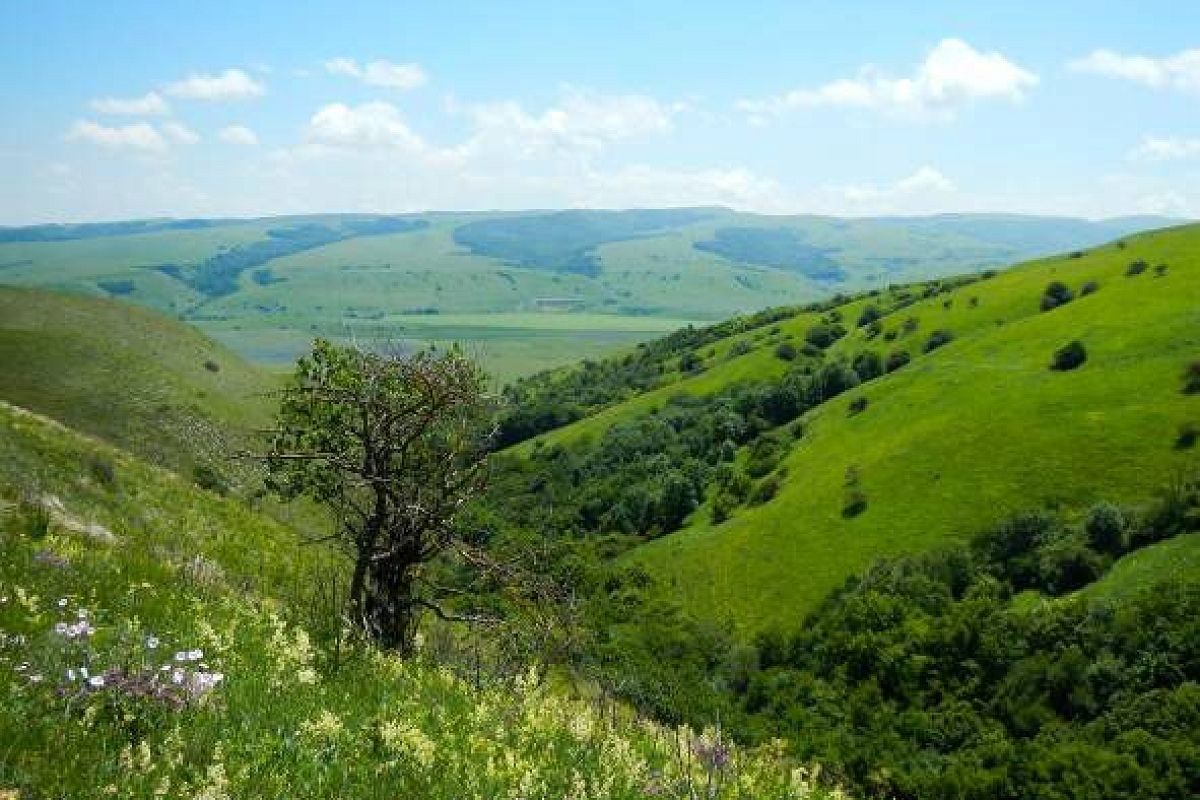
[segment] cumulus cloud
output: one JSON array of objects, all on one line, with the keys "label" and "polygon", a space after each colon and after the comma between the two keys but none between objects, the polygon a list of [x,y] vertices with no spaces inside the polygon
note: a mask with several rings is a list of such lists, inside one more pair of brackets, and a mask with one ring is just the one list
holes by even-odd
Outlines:
[{"label": "cumulus cloud", "polygon": [[146,116],[163,115],[169,113],[168,105],[161,95],[152,91],[140,97],[126,98],[105,97],[94,99],[90,102],[90,106],[96,113],[112,115],[127,115]]},{"label": "cumulus cloud", "polygon": [[167,141],[159,131],[147,123],[139,123],[123,126],[107,126],[88,120],[80,120],[73,125],[66,135],[66,139],[87,141],[110,149],[127,149],[149,153],[160,153],[166,151],[168,147]]},{"label": "cumulus cloud", "polygon": [[338,103],[328,104],[314,113],[309,122],[307,136],[309,142],[328,147],[367,150],[389,149],[417,153],[423,152],[428,148],[422,138],[413,132],[404,120],[398,108],[388,102],[376,101],[354,106]]},{"label": "cumulus cloud", "polygon": [[462,149],[467,155],[490,151],[502,151],[528,158],[552,154],[594,155],[612,143],[670,133],[674,127],[674,117],[688,107],[682,103],[665,104],[646,95],[601,95],[572,89],[556,104],[540,112],[530,112],[516,102],[506,101],[475,105],[463,109],[475,122],[475,133]]},{"label": "cumulus cloud", "polygon": [[1129,81],[1157,89],[1175,89],[1185,91],[1200,91],[1200,49],[1189,49],[1170,56],[1158,57],[1139,55],[1129,55],[1105,49],[1097,49],[1088,55],[1070,63],[1070,68],[1075,71]]},{"label": "cumulus cloud", "polygon": [[1147,136],[1130,152],[1130,157],[1138,160],[1159,161],[1182,159],[1200,157],[1200,138],[1180,138]]},{"label": "cumulus cloud", "polygon": [[901,179],[890,185],[864,185],[844,187],[841,192],[847,201],[858,204],[871,204],[886,203],[898,200],[909,200],[916,197],[943,194],[956,191],[956,185],[940,171],[930,166],[923,166],[910,175]]},{"label": "cumulus cloud", "polygon": [[780,95],[739,101],[736,106],[757,122],[799,108],[828,106],[883,110],[912,115],[950,117],[961,107],[976,101],[991,100],[1020,101],[1040,82],[1037,75],[1013,62],[999,52],[981,52],[962,40],[949,37],[938,43],[909,77],[890,77],[872,65],[864,66],[856,77],[838,79],[813,88],[799,88]]},{"label": "cumulus cloud", "polygon": [[407,91],[418,88],[427,82],[428,76],[420,65],[413,63],[398,64],[385,60],[376,60],[360,66],[355,59],[340,57],[326,61],[324,66],[328,73],[351,77],[371,86]]},{"label": "cumulus cloud", "polygon": [[266,90],[265,85],[255,80],[241,69],[227,69],[222,73],[214,75],[194,74],[182,80],[169,84],[164,91],[169,95],[186,99],[209,101],[228,101],[252,99],[264,95]]},{"label": "cumulus cloud", "polygon": [[254,131],[247,127],[242,125],[232,125],[222,128],[218,133],[218,138],[222,141],[231,144],[247,146],[253,146],[258,144],[258,138]]},{"label": "cumulus cloud", "polygon": [[194,131],[182,124],[177,122],[167,122],[162,125],[163,132],[172,140],[178,143],[189,145],[199,142],[201,137]]}]

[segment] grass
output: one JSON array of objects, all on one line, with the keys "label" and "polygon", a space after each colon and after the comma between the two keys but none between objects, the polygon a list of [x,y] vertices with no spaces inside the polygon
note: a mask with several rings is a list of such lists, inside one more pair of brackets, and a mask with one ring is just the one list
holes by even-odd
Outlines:
[{"label": "grass", "polygon": [[1135,551],[1119,559],[1103,577],[1078,592],[1078,596],[1093,600],[1128,601],[1145,592],[1154,591],[1165,582],[1177,579],[1193,579],[1200,574],[1200,534],[1193,533],[1180,535]]},{"label": "grass", "polygon": [[265,394],[275,385],[274,378],[188,326],[135,306],[107,299],[55,294],[37,290],[0,287],[0,387],[0,398],[48,415],[70,426],[127,448],[152,461],[186,473],[198,463],[216,464],[245,441],[249,430],[266,426],[272,401]]},{"label": "grass", "polygon": [[[1173,447],[1180,425],[1200,415],[1196,397],[1181,393],[1183,368],[1200,354],[1200,296],[1200,226],[1138,236],[1075,258],[1065,256],[1034,262],[886,316],[883,329],[897,331],[896,342],[868,341],[858,329],[832,347],[831,355],[848,357],[864,348],[909,350],[913,363],[816,409],[806,419],[807,432],[784,461],[789,474],[777,496],[766,504],[740,511],[723,525],[713,525],[703,507],[682,531],[644,544],[628,556],[660,579],[662,589],[701,617],[729,620],[747,631],[794,623],[847,577],[863,570],[873,559],[930,548],[949,538],[969,535],[1018,510],[1046,505],[1083,506],[1099,498],[1139,501],[1196,456]],[[649,411],[675,391],[712,392],[731,382],[781,372],[783,365],[764,347],[728,362],[716,357],[709,371],[644,395],[542,437],[546,442],[582,440],[619,421]],[[1039,296],[1052,279],[1075,287],[1096,279],[1100,290],[1046,314],[1038,310]],[[1085,366],[1064,374],[1047,369],[1053,352],[1075,338],[1085,343],[1089,356]],[[850,466],[858,469],[868,508],[854,518],[843,517],[844,477]],[[1140,258],[1170,265],[1166,275],[1124,276],[1128,262]],[[921,346],[935,328],[953,332],[953,342],[924,355]],[[799,333],[812,319],[782,322],[780,336]],[[862,396],[870,401],[864,413],[849,415],[849,405]],[[908,317],[919,320],[915,332],[903,332]]]},{"label": "grass", "polygon": [[[236,502],[209,494],[123,452],[29,412],[0,403],[0,796],[43,797],[301,797],[316,798],[672,797],[816,798],[826,796],[774,746],[751,752],[731,746],[715,731],[669,730],[614,709],[567,697],[532,670],[473,683],[448,664],[426,657],[405,663],[357,644],[333,653],[294,620],[321,622],[303,598],[329,557],[300,543],[289,529]],[[62,513],[108,527],[115,539],[81,535],[60,520],[40,525],[34,499],[52,493]],[[100,482],[80,476],[79,464],[98,460],[111,464],[113,481]]]}]

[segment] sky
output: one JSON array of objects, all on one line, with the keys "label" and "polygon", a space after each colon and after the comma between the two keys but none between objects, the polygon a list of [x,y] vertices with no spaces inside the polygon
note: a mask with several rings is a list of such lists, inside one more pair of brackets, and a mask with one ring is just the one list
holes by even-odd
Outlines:
[{"label": "sky", "polygon": [[1184,0],[1124,2],[925,1],[563,2],[189,2],[9,0],[0,13],[0,224],[164,217],[255,216],[296,213],[718,205],[771,214],[899,215],[953,212],[1006,212],[1101,217],[1146,213],[1200,218],[1200,3]]}]

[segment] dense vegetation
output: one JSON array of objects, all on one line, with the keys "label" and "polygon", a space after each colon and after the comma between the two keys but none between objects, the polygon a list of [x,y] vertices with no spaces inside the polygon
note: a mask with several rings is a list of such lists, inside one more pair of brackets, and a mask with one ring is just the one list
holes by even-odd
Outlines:
[{"label": "dense vegetation", "polygon": [[739,261],[760,266],[796,271],[815,281],[826,283],[835,282],[844,279],[845,273],[831,257],[829,249],[812,246],[801,232],[788,228],[764,228],[728,227],[717,229],[713,239],[699,242],[694,245],[697,250],[718,254],[732,261]]}]

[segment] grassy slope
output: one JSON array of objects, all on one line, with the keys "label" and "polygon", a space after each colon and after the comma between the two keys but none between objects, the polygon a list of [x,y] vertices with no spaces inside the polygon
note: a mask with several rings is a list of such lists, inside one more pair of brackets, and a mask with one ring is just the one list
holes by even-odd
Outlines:
[{"label": "grassy slope", "polygon": [[1078,595],[1088,599],[1125,600],[1140,593],[1154,590],[1166,581],[1178,578],[1188,580],[1200,577],[1200,533],[1184,534],[1133,552],[1123,557],[1100,579],[1081,590]]},{"label": "grassy slope", "polygon": [[[262,394],[272,388],[274,379],[188,326],[139,307],[107,299],[62,295],[35,290],[0,287],[0,398],[43,413],[75,428],[110,440],[158,463],[184,471],[198,460],[213,462],[224,457],[251,427],[263,427],[269,416],[269,399]],[[217,365],[217,372],[205,368],[206,361]]]},{"label": "grassy slope", "polygon": [[[299,543],[294,532],[238,503],[214,496],[112,447],[39,416],[0,402],[0,795],[75,797],[178,797],[443,798],[516,796],[641,798],[655,785],[658,797],[691,797],[707,776],[694,759],[673,758],[671,747],[691,748],[691,736],[617,718],[527,680],[475,690],[449,669],[362,652],[331,672],[308,636],[287,621],[288,612],[318,608],[296,603],[312,596],[321,552]],[[178,708],[125,694],[115,667],[168,685],[174,651],[202,648],[202,669],[221,672],[224,681],[201,699]],[[765,798],[816,798],[824,795],[797,783],[777,755],[738,755],[738,791]],[[29,512],[13,505],[15,499],[53,493],[75,519],[107,526],[118,538],[112,544],[81,537],[57,524],[35,538]],[[96,633],[73,643],[53,631],[56,622],[73,620],[85,613]],[[108,682],[102,689],[84,690],[66,674],[85,665]],[[114,465],[115,481],[98,483],[79,467],[100,460]]]},{"label": "grassy slope", "polygon": [[[909,315],[920,319],[919,329],[890,345],[879,341],[867,346],[857,331],[833,348],[847,355],[869,346],[881,351],[906,348],[916,357],[908,367],[827,404],[810,415],[808,433],[785,462],[790,475],[776,499],[714,527],[702,510],[684,530],[643,546],[633,556],[657,574],[690,609],[757,629],[801,616],[835,586],[877,557],[929,547],[948,537],[971,534],[1013,510],[1046,503],[1083,504],[1100,497],[1135,500],[1162,483],[1190,455],[1172,449],[1179,425],[1200,415],[1197,399],[1180,394],[1182,369],[1200,350],[1200,228],[1188,227],[1131,238],[1126,249],[1108,245],[1077,259],[1064,257],[1035,262],[954,292],[948,310],[941,295],[887,317],[885,329],[897,329]],[[677,385],[684,390],[711,390],[741,375],[781,369],[763,349]],[[580,437],[649,407],[678,388],[668,387],[544,437],[552,441]],[[1077,289],[1087,279],[1099,280],[1100,291],[1047,314],[1037,310],[1044,285],[1057,278]],[[850,520],[841,516],[844,474],[848,466],[857,466],[870,507]],[[1047,370],[1052,351],[1076,337],[1088,346],[1088,364],[1072,373]],[[1167,276],[1124,277],[1126,265],[1136,257],[1171,266]],[[936,327],[954,331],[957,341],[931,354],[919,356],[921,343]],[[847,405],[860,394],[871,400],[867,412],[849,418]],[[783,327],[803,328],[808,321],[794,320]]]}]

